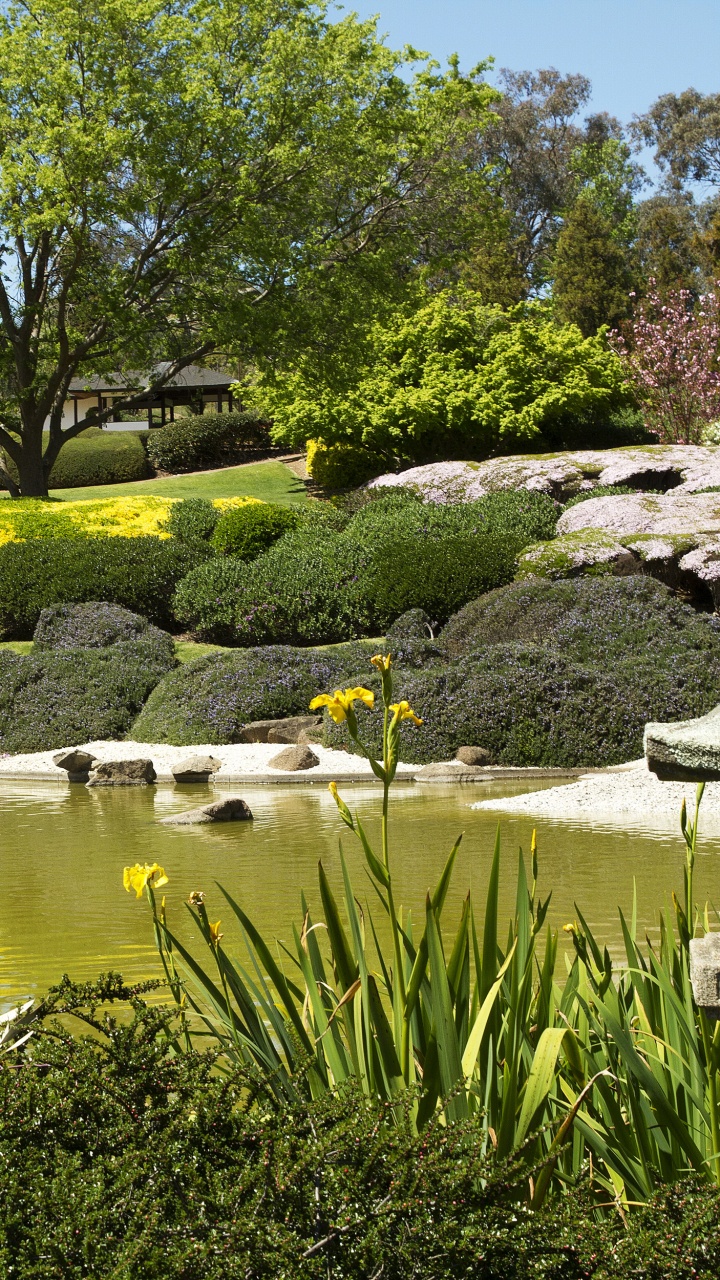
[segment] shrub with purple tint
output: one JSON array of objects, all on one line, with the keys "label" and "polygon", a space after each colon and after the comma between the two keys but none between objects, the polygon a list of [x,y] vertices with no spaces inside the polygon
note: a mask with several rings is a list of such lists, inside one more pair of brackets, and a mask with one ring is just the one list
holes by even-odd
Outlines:
[{"label": "shrub with purple tint", "polygon": [[107,647],[121,642],[142,639],[158,653],[158,657],[172,663],[174,656],[174,642],[169,634],[153,626],[144,618],[117,605],[104,601],[91,601],[77,604],[54,605],[42,611],[33,637],[36,650],[63,650]]}]

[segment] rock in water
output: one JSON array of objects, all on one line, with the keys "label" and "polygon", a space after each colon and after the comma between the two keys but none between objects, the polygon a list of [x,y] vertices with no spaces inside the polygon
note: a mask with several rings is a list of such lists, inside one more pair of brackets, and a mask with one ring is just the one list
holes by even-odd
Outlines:
[{"label": "rock in water", "polygon": [[649,723],[645,726],[644,747],[648,768],[662,781],[720,781],[720,706],[716,708],[703,717],[672,723]]},{"label": "rock in water", "polygon": [[289,746],[286,750],[280,752],[268,762],[269,768],[285,771],[293,771],[306,770],[316,767],[321,762],[309,746],[303,745]]},{"label": "rock in water", "polygon": [[211,756],[194,756],[186,759],[173,767],[171,771],[176,782],[183,783],[207,782],[210,777],[222,767],[222,762]]},{"label": "rock in water", "polygon": [[244,725],[238,735],[240,743],[253,743],[258,742],[297,743],[299,734],[303,731],[309,731],[322,725],[322,717],[314,716],[297,716],[278,719],[262,720]]},{"label": "rock in water", "polygon": [[135,759],[118,761],[98,762],[93,770],[87,783],[87,787],[108,786],[143,786],[155,782],[156,775],[151,759]]},{"label": "rock in water", "polygon": [[455,759],[466,765],[477,766],[489,766],[492,762],[492,758],[490,753],[482,747],[472,746],[460,746],[456,752]]},{"label": "rock in water", "polygon": [[69,782],[88,782],[89,772],[97,762],[96,758],[91,754],[80,749],[71,749],[71,750],[58,752],[53,757],[53,762],[57,767],[67,771]]},{"label": "rock in water", "polygon": [[221,822],[253,820],[253,814],[246,802],[238,797],[228,797],[205,806],[160,819],[161,823],[167,825],[196,825]]}]

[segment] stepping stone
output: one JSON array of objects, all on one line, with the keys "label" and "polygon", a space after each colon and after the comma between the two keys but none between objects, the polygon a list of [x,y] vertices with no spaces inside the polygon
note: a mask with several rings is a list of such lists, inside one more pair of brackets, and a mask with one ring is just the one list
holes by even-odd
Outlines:
[{"label": "stepping stone", "polygon": [[415,777],[416,782],[460,782],[469,781],[479,776],[483,776],[484,772],[482,768],[467,764],[457,761],[430,763],[419,770]]},{"label": "stepping stone", "polygon": [[245,821],[253,819],[253,814],[246,802],[238,797],[229,797],[199,808],[192,809],[176,815],[172,815],[159,820],[162,825],[197,825],[233,821]]},{"label": "stepping stone", "polygon": [[155,782],[156,775],[151,759],[140,759],[102,762],[97,762],[86,785],[90,787],[121,786],[144,786]]},{"label": "stepping stone", "polygon": [[293,771],[308,770],[319,765],[319,759],[308,745],[289,746],[286,750],[280,752],[268,762],[269,767],[275,769],[283,771]]},{"label": "stepping stone", "polygon": [[460,746],[456,752],[455,759],[464,764],[474,766],[487,766],[492,764],[492,758],[490,752],[481,747],[473,746]]},{"label": "stepping stone", "polygon": [[193,756],[186,759],[174,766],[171,771],[175,781],[181,783],[207,782],[210,777],[222,767],[222,762],[211,756]]}]

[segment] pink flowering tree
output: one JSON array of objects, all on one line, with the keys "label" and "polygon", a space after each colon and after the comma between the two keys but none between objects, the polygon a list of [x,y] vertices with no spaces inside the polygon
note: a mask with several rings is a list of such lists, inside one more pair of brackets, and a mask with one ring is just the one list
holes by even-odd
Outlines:
[{"label": "pink flowering tree", "polygon": [[634,387],[643,410],[647,429],[657,435],[660,443],[699,444],[702,440],[705,427],[720,418],[720,281],[715,290],[695,299],[688,290],[673,291],[664,301],[656,293],[652,290],[639,306],[626,337],[616,331],[609,335],[610,342],[625,364],[629,380]]}]

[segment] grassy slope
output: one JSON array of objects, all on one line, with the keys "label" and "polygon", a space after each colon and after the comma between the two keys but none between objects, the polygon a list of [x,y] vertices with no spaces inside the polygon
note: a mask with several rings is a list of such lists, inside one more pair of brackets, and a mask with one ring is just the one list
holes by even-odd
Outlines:
[{"label": "grassy slope", "polygon": [[51,497],[65,501],[127,496],[206,497],[210,499],[222,497],[251,496],[270,502],[292,505],[305,502],[306,490],[301,480],[282,462],[270,460],[263,462],[186,475],[111,485],[55,490],[51,491]]},{"label": "grassy slope", "polygon": [[[186,663],[215,652],[229,652],[233,650],[223,646],[212,644],[187,641],[175,641],[175,648],[176,655],[180,663]],[[27,654],[33,650],[33,641],[7,641],[0,643],[0,649],[10,649],[20,654]],[[360,639],[359,644],[367,645],[369,650],[375,650],[382,644],[382,638]],[[320,648],[333,648],[338,646],[334,645],[320,646]]]}]

